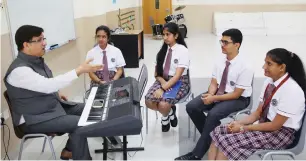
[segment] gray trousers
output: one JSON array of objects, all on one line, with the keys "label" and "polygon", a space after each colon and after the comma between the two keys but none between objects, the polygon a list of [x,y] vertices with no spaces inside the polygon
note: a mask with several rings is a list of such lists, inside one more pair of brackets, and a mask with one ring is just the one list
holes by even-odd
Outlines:
[{"label": "gray trousers", "polygon": [[[90,155],[87,139],[87,137],[100,137],[104,136],[109,137],[113,136],[108,136],[109,130],[113,129],[113,122],[99,122],[86,126],[80,127],[77,125],[85,105],[81,103],[76,105],[62,105],[66,111],[67,115],[63,116],[50,120],[40,123],[28,126],[23,127],[25,133],[69,133],[69,138],[66,145],[65,149],[72,151],[73,160],[90,160],[92,159]],[[127,129],[122,128],[121,130],[126,130],[130,127],[126,127]]]},{"label": "gray trousers", "polygon": [[[73,159],[82,159],[87,160],[91,159],[87,142],[87,138],[82,138],[78,137],[78,130],[82,128],[83,127],[78,127],[78,122],[79,120],[85,105],[81,103],[80,104],[72,105],[66,104],[62,104],[67,114],[67,115],[55,118],[55,119],[50,120],[40,123],[28,126],[23,127],[25,133],[69,133],[69,138],[66,144],[66,145],[65,149],[73,152],[72,155],[73,155]],[[82,156],[76,155],[81,148],[82,150],[81,154],[85,154]]]},{"label": "gray trousers", "polygon": [[[189,116],[195,125],[197,129],[201,135],[192,153],[198,157],[202,158],[208,150],[210,146],[211,142],[210,132],[214,130],[217,126],[221,124],[220,120],[227,117],[230,114],[244,109],[248,106],[250,102],[250,98],[240,97],[239,99],[235,100],[226,101],[215,103],[209,105],[205,105],[201,99],[201,94],[189,102],[186,106],[186,110]],[[203,112],[207,112],[207,116],[203,113]]]}]

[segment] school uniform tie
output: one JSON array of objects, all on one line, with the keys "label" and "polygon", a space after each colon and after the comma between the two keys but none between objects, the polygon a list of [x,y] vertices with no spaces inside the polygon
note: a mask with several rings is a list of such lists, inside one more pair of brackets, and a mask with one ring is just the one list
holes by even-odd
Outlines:
[{"label": "school uniform tie", "polygon": [[224,94],[227,80],[228,75],[228,71],[230,63],[229,61],[226,61],[226,66],[225,66],[221,80],[221,82],[218,89],[217,94],[217,95],[221,95]]},{"label": "school uniform tie", "polygon": [[170,48],[168,52],[168,53],[165,64],[163,75],[166,80],[168,77],[170,68],[172,55],[172,49]]},{"label": "school uniform tie", "polygon": [[107,82],[109,82],[109,76],[108,63],[106,53],[106,51],[103,51],[103,65],[104,63],[103,72],[103,80]]},{"label": "school uniform tie", "polygon": [[[267,104],[267,107],[261,107],[263,108],[262,111],[261,116],[259,120],[260,123],[266,122],[264,121],[267,119],[267,115],[269,110],[270,102]],[[269,85],[266,92],[265,91],[263,102],[265,102],[269,97],[272,93],[273,89],[274,91],[275,85],[273,84],[269,84]]]}]

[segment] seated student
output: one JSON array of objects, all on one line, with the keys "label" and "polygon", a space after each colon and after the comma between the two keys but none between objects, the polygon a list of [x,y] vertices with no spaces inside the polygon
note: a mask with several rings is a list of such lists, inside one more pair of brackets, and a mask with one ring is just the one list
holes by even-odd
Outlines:
[{"label": "seated student", "polygon": [[63,150],[60,158],[63,159],[86,160],[91,159],[87,143],[87,139],[85,133],[88,129],[81,130],[82,128],[78,127],[78,122],[84,108],[84,104],[69,102],[66,101],[67,97],[59,93],[59,90],[69,85],[83,73],[94,72],[102,68],[102,65],[89,65],[90,60],[85,62],[77,68],[59,76],[53,77],[52,72],[45,63],[44,59],[42,57],[45,52],[46,43],[43,29],[39,27],[30,25],[24,25],[17,30],[15,36],[15,41],[19,52],[17,57],[12,63],[8,69],[4,78],[4,82],[6,86],[8,95],[13,107],[12,114],[14,116],[13,125],[22,127],[24,133],[70,133],[66,146]]},{"label": "seated student", "polygon": [[[184,39],[181,35],[178,25],[174,23],[166,23],[163,28],[163,34],[164,42],[160,50],[157,55],[155,74],[156,80],[152,86],[149,90],[145,97],[145,102],[147,107],[153,110],[157,110],[163,115],[161,123],[162,123],[162,131],[165,132],[169,131],[170,127],[170,122],[172,127],[176,127],[178,123],[176,115],[175,116],[176,109],[175,105],[179,100],[187,95],[190,89],[189,76],[188,78],[187,72],[190,62],[189,57],[189,53]],[[180,80],[182,83],[178,92],[175,98],[163,98],[164,91],[171,90],[172,86],[176,84]]]},{"label": "seated student", "polygon": [[94,73],[89,73],[89,75],[92,81],[91,82],[91,86],[95,86],[96,85],[105,83],[110,81],[119,79],[122,76],[123,72],[123,68],[126,64],[123,56],[121,50],[116,47],[110,44],[110,35],[111,37],[110,29],[106,26],[101,26],[97,27],[95,34],[96,34],[95,38],[96,37],[98,44],[87,53],[86,59],[90,59],[90,58],[94,59],[92,63],[93,64],[101,64],[101,62],[104,66],[105,67],[101,70],[97,71]]},{"label": "seated student", "polygon": [[[238,121],[234,121],[227,125],[222,125],[218,127],[210,134],[213,141],[210,146],[208,158],[210,160],[247,160],[256,150],[279,150],[287,148],[294,140],[295,132],[300,129],[305,111],[305,103],[306,77],[303,64],[297,55],[285,49],[279,48],[268,51],[266,56],[265,63],[263,67],[265,76],[269,77],[264,83],[259,100],[260,104],[255,112],[243,119]],[[253,124],[253,123],[259,120],[259,124]]]},{"label": "seated student", "polygon": [[[211,141],[209,134],[212,130],[220,124],[220,120],[235,112],[245,109],[249,105],[252,92],[252,88],[253,72],[239,52],[243,37],[241,32],[237,29],[230,29],[222,32],[222,39],[220,40],[222,51],[225,55],[225,57],[217,61],[212,74],[212,79],[207,93],[201,94],[189,102],[186,106],[186,110],[188,114],[198,130],[202,134],[193,151],[177,158],[174,160],[200,160],[202,158],[209,148]],[[202,111],[208,112],[207,117]]]}]

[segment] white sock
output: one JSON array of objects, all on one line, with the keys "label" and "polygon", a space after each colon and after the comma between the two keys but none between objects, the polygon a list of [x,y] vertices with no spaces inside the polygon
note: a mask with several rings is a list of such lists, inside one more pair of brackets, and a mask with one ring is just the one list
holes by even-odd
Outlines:
[{"label": "white sock", "polygon": [[175,113],[174,115],[173,112],[172,107],[169,113],[170,120],[174,120],[175,116],[174,118]]},{"label": "white sock", "polygon": [[167,115],[171,116],[173,113],[173,111],[171,107],[169,114]]},{"label": "white sock", "polygon": [[169,124],[169,120],[168,116],[164,117],[163,115],[161,119],[162,120],[162,122],[161,120],[162,125],[166,125]]}]

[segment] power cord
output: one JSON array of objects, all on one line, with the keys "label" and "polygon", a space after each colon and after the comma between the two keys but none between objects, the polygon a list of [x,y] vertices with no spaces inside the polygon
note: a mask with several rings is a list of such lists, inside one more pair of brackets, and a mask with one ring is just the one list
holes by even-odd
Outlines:
[{"label": "power cord", "polygon": [[[1,119],[2,133],[3,145],[4,143],[5,156],[3,160],[6,160],[6,157],[9,161],[10,159],[8,154],[8,150],[10,141],[10,130],[9,126],[4,123],[4,119],[2,117]],[[5,127],[9,128],[8,129],[8,133],[9,131],[8,136],[8,144],[6,147],[5,139],[4,135],[5,136],[4,130],[5,132]]]},{"label": "power cord", "polygon": [[[143,133],[142,133],[143,131],[141,130],[141,143],[140,143],[140,147],[141,147],[143,141]],[[134,152],[133,156],[130,155],[130,153],[128,153],[129,157],[133,158],[138,151],[136,151]],[[145,111],[145,109],[144,109],[146,107],[140,106],[143,109],[143,111]],[[144,114],[142,115],[142,120],[144,120]],[[144,112],[143,112],[144,113]]]},{"label": "power cord", "polygon": [[[131,156],[128,152],[129,157],[133,158],[138,151],[135,151],[133,155]],[[141,147],[143,140],[143,135],[141,131],[141,136],[142,140],[141,138],[140,148]]]}]

